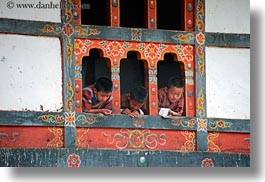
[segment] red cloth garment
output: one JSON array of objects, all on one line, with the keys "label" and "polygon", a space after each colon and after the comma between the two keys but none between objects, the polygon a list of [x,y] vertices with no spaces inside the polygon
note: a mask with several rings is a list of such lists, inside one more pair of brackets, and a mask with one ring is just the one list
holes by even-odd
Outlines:
[{"label": "red cloth garment", "polygon": [[111,96],[103,103],[99,103],[97,99],[95,94],[94,93],[94,88],[95,88],[94,84],[87,87],[85,87],[82,91],[82,106],[83,112],[86,112],[91,109],[107,109],[112,110],[112,96]]},{"label": "red cloth garment", "polygon": [[184,101],[183,93],[182,95],[178,102],[172,103],[170,102],[167,96],[166,88],[160,88],[158,91],[158,107],[161,108],[168,108],[175,112],[178,112],[183,113]]}]

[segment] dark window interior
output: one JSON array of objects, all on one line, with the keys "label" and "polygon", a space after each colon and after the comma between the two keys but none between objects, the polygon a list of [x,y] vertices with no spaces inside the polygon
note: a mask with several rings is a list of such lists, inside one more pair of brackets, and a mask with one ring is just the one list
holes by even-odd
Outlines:
[{"label": "dark window interior", "polygon": [[110,62],[108,59],[101,57],[100,50],[96,49],[91,49],[89,53],[89,56],[83,57],[82,64],[82,78],[83,84],[82,82],[83,87],[90,85],[94,83],[98,77],[104,76],[110,78],[111,78]]},{"label": "dark window interior", "polygon": [[184,0],[176,0],[172,1],[164,0],[157,0],[157,29],[174,30],[184,30],[184,6]]},{"label": "dark window interior", "polygon": [[174,58],[175,55],[170,53],[166,53],[164,57],[164,60],[159,61],[157,65],[157,69],[158,71],[157,75],[158,79],[158,88],[161,88],[166,86],[167,84],[167,80],[171,77],[177,76],[178,77],[184,79],[184,64],[181,62],[176,62]]},{"label": "dark window interior", "polygon": [[137,59],[137,55],[136,52],[130,51],[129,53],[128,51],[127,57],[126,59],[122,59],[120,65],[120,76],[121,90],[121,94],[128,93],[135,87],[140,85],[145,86],[145,79],[144,62],[140,60]]},{"label": "dark window interior", "polygon": [[83,8],[81,11],[81,24],[88,25],[95,25],[106,26],[110,26],[110,15],[109,4],[109,0],[81,0],[81,4],[86,8]]},{"label": "dark window interior", "polygon": [[145,1],[143,0],[120,0],[120,27],[140,28],[145,28],[145,3],[144,5]]}]

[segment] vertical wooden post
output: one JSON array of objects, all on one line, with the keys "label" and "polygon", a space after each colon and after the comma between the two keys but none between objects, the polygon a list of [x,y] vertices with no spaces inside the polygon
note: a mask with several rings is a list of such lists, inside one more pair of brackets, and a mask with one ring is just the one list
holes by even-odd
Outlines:
[{"label": "vertical wooden post", "polygon": [[157,29],[157,24],[156,11],[157,13],[156,8],[156,0],[146,0],[147,2],[147,28],[150,29]]},{"label": "vertical wooden post", "polygon": [[63,38],[63,66],[64,74],[63,87],[64,107],[63,109],[65,117],[64,131],[64,138],[65,148],[75,148],[76,144],[76,131],[75,124],[76,120],[75,115],[75,94],[74,90],[75,86],[74,57],[74,15],[73,17],[74,9],[74,0],[64,2],[63,6],[62,15],[62,19],[63,25],[62,29],[63,35],[62,40]]},{"label": "vertical wooden post", "polygon": [[110,17],[111,23],[110,23],[112,27],[120,27],[120,0],[110,0]]},{"label": "vertical wooden post", "polygon": [[184,31],[194,31],[194,11],[195,7],[194,6],[194,0],[185,0],[184,5]]},{"label": "vertical wooden post", "polygon": [[196,6],[195,4],[196,14],[195,36],[196,40],[195,42],[196,60],[195,66],[196,68],[196,106],[197,128],[197,150],[200,151],[207,151],[208,149],[208,141],[207,136],[208,138],[207,128],[206,109],[206,86],[205,65],[205,0],[196,0]]},{"label": "vertical wooden post", "polygon": [[81,11],[82,7],[81,0],[74,0],[74,15],[73,13],[74,17],[74,24],[81,24]]}]

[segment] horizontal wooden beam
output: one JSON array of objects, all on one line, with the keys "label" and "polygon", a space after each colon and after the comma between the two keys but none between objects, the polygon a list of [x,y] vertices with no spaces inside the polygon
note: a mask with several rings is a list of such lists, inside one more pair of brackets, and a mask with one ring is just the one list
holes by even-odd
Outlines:
[{"label": "horizontal wooden beam", "polygon": [[0,149],[0,166],[3,167],[250,167],[250,155],[246,154],[221,153],[199,152],[184,152],[162,151],[153,151],[115,150],[79,149]]},{"label": "horizontal wooden beam", "polygon": [[[138,118],[132,118],[126,115],[116,115],[104,116],[95,114],[81,113],[72,113],[75,118],[74,127],[84,127],[115,128],[139,128],[177,130],[190,130],[197,131],[197,122],[198,122],[196,117],[177,117],[163,118],[159,116],[150,116],[146,115]],[[63,112],[43,112],[21,111],[0,111],[0,126],[63,126],[67,125],[65,122],[66,118],[71,114]],[[207,131],[233,132],[246,133],[250,133],[250,120],[233,119],[213,118],[206,118],[207,122]]]},{"label": "horizontal wooden beam", "polygon": [[227,47],[233,47],[246,48],[250,48],[250,34],[240,34],[222,33],[206,33],[206,43],[205,41],[206,46],[210,46]]}]

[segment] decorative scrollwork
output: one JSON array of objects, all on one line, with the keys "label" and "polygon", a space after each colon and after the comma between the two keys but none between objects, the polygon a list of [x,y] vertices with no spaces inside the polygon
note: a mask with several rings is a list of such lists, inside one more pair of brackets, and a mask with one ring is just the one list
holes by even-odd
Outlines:
[{"label": "decorative scrollwork", "polygon": [[103,132],[103,137],[104,135],[107,139],[107,143],[111,144],[115,143],[115,146],[120,149],[132,148],[135,149],[145,149],[143,148],[153,149],[157,148],[158,145],[165,145],[166,143],[166,138],[167,138],[166,134],[160,134],[159,136],[156,134],[147,129],[143,130],[135,130],[121,129],[119,133],[115,133],[113,136],[107,133]]},{"label": "decorative scrollwork", "polygon": [[6,138],[9,142],[15,142],[16,141],[16,137],[20,134],[16,132],[14,132],[13,134],[12,132],[12,137],[8,136],[10,135],[6,133],[0,133],[0,143],[2,140],[2,138]]}]

